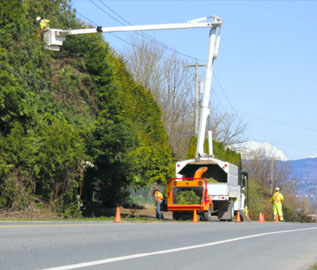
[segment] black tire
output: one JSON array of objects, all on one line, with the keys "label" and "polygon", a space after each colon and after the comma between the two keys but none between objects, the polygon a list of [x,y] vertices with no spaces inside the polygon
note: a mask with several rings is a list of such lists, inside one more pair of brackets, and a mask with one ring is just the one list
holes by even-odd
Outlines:
[{"label": "black tire", "polygon": [[208,211],[204,211],[203,216],[205,221],[210,221],[211,220],[212,212],[211,206],[210,205]]},{"label": "black tire", "polygon": [[235,218],[234,211],[234,202],[232,201],[229,202],[228,210],[230,215],[228,221],[234,221],[234,216]]},{"label": "black tire", "polygon": [[173,219],[174,220],[180,220],[180,213],[176,212],[174,212],[172,213]]}]

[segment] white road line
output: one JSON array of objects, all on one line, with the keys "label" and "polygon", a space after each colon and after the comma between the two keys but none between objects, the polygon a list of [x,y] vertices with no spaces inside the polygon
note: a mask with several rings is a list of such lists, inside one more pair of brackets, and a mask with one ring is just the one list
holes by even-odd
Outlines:
[{"label": "white road line", "polygon": [[111,258],[81,263],[75,264],[56,267],[50,268],[40,269],[43,270],[63,270],[76,269],[80,268],[93,266],[98,265],[111,263],[126,260],[139,258],[144,257],[157,255],[184,251],[188,250],[201,248],[205,247],[218,245],[241,240],[259,237],[277,234],[304,231],[317,229],[317,227],[310,227],[312,228],[299,229],[279,231],[264,233],[240,237],[224,240],[213,242],[185,247],[170,249],[145,253],[134,254],[130,255]]}]

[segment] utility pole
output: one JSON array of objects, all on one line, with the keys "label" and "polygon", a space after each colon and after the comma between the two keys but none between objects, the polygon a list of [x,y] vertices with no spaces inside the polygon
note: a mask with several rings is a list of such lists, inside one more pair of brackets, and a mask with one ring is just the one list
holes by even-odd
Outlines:
[{"label": "utility pole", "polygon": [[270,187],[270,191],[272,195],[273,193],[274,180],[273,176],[274,166],[274,159],[272,156],[271,161],[271,172]]},{"label": "utility pole", "polygon": [[195,65],[188,65],[184,66],[185,68],[194,67],[195,67],[195,114],[194,123],[195,131],[195,135],[198,135],[199,119],[200,100],[199,93],[199,89],[198,72],[198,67],[204,67],[207,65],[199,65],[196,59],[196,61]]}]

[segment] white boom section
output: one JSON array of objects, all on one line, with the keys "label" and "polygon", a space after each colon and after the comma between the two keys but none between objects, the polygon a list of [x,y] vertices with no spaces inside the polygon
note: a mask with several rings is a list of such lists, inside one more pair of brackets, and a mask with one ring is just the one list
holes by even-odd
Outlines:
[{"label": "white boom section", "polygon": [[[212,73],[213,63],[217,56],[220,40],[220,34],[221,24],[219,25],[219,29],[217,32],[217,27],[213,27],[210,31],[209,40],[209,44],[207,62],[205,74],[205,80],[203,86],[203,93],[201,103],[200,123],[199,126],[198,137],[196,151],[196,160],[198,160],[202,157],[206,157],[209,155],[204,152],[204,144],[208,117],[210,113],[209,105],[210,101],[210,97],[212,77]],[[212,140],[208,143],[212,145]],[[213,156],[212,152],[208,153]],[[211,145],[209,149],[213,149]],[[219,19],[221,22],[223,21]]]},{"label": "white boom section", "polygon": [[206,17],[189,21],[185,23],[163,24],[146,25],[128,26],[107,27],[103,27],[99,26],[95,28],[79,29],[61,30],[63,29],[50,29],[44,33],[44,40],[46,44],[45,49],[58,51],[62,45],[64,40],[65,40],[66,36],[71,35],[85,34],[102,33],[120,32],[135,31],[140,31],[163,30],[181,29],[200,28],[216,28],[220,26],[222,21],[219,17],[213,16],[214,20],[213,22],[200,22],[209,18]]},{"label": "white boom section", "polygon": [[[68,35],[88,34],[99,33],[121,32],[132,31],[168,30],[175,29],[206,28],[210,28],[207,64],[205,74],[205,79],[201,105],[200,123],[199,127],[196,151],[196,160],[198,160],[202,157],[208,157],[203,148],[204,144],[207,122],[208,117],[210,113],[209,105],[211,88],[213,63],[217,56],[220,40],[220,32],[222,21],[222,19],[216,16],[212,16],[214,22],[201,22],[209,19],[211,17],[205,17],[192,20],[185,23],[164,24],[129,26],[107,27],[103,27],[99,26],[95,28],[69,30],[55,29],[50,29],[44,33],[45,49],[59,51],[64,41]],[[212,155],[212,151],[209,155]]]}]

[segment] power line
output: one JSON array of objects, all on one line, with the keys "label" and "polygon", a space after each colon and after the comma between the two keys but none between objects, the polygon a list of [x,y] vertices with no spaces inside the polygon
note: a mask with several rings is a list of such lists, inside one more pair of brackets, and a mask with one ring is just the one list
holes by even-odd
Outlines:
[{"label": "power line", "polygon": [[45,88],[53,92],[53,91],[62,95],[66,97],[67,97],[67,94],[63,92],[56,89],[54,90],[49,86],[47,86],[43,85],[43,83],[36,80],[34,80],[34,79],[15,70],[4,65],[0,64],[0,68],[1,68],[20,77],[26,81],[31,82],[33,85],[35,89],[39,90],[39,93],[41,93],[41,90],[38,88],[40,87],[44,89]]},{"label": "power line", "polygon": [[286,144],[275,142],[270,142],[271,144],[280,145],[288,147],[302,149],[306,150],[310,150],[317,151],[317,148],[311,148],[303,146],[292,145]]},{"label": "power line", "polygon": [[[259,116],[250,114],[250,113],[243,112],[241,113],[249,114],[255,117],[270,121],[289,126],[293,127],[307,130],[316,132],[317,130],[296,125],[280,121]],[[236,110],[233,106],[217,76],[215,72],[213,72],[214,74],[215,79],[219,86],[226,100],[233,112],[237,115],[239,115],[238,114]],[[128,21],[115,11],[112,9],[107,5],[100,0],[99,1],[100,3],[107,8],[123,21],[128,24],[131,25]],[[147,36],[153,42],[157,43],[162,46],[168,49],[170,49],[168,46],[154,39],[150,36],[144,33],[143,33],[142,37]],[[122,24],[120,21],[115,18],[110,14],[103,9],[101,8],[102,12],[103,11],[107,14],[112,18],[121,24]],[[177,53],[178,53],[187,57],[194,58],[194,57],[182,54],[176,50],[173,50]],[[221,104],[224,109],[225,109],[224,105],[221,102],[218,96],[216,94],[216,97]],[[100,7],[95,4],[92,0],[89,1],[100,8]]]},{"label": "power line", "polygon": [[0,64],[0,66],[2,69],[7,70],[7,71],[16,75],[22,78],[27,81],[34,83],[36,82],[32,79],[32,78],[22,74],[17,71],[10,68],[4,65]]},{"label": "power line", "polygon": [[[197,59],[197,58],[190,55],[188,55],[176,50],[176,49],[171,48],[165,44],[157,40],[148,34],[141,31],[135,32],[140,35],[144,38],[149,40],[154,43],[158,44],[160,46],[169,50],[185,57],[193,59]],[[125,19],[120,15],[103,2],[99,0],[100,3],[107,8],[117,16],[128,25],[131,25],[131,23]],[[122,25],[126,25],[120,21],[102,8],[91,0],[88,0],[106,14]]]},{"label": "power line", "polygon": [[[135,45],[131,43],[130,42],[123,39],[117,35],[113,33],[109,32],[111,33],[107,33],[110,34],[116,38],[129,45],[130,46],[138,49],[142,49],[142,48]],[[98,24],[95,22],[94,22],[78,11],[76,9],[76,13],[90,22],[93,26],[97,27]],[[163,59],[167,59],[168,58],[162,57]]]},{"label": "power line", "polygon": [[[94,22],[78,11],[76,9],[76,13],[80,15],[82,17],[89,21],[93,26],[97,27],[97,23]],[[126,43],[131,46],[133,46],[132,44],[116,35],[117,34],[112,33],[108,33],[120,40]]]},{"label": "power line", "polygon": [[240,111],[238,112],[241,113],[249,115],[256,118],[264,120],[273,122],[284,125],[289,126],[291,127],[314,132],[317,132],[317,129],[314,129],[297,125],[295,124],[285,122],[278,120],[273,119],[258,115],[246,112]]},{"label": "power line", "polygon": [[[286,125],[311,131],[317,131],[316,129],[314,129],[303,127],[296,125],[276,120],[263,117],[244,112],[238,111],[241,113],[243,113],[251,115],[255,117],[270,121],[275,122]],[[193,59],[198,59],[192,56],[186,55],[176,50],[171,49],[167,45],[160,42],[156,40],[148,34],[142,32],[139,34],[158,44],[167,49],[175,51],[177,53],[182,55]],[[215,79],[232,111],[237,115],[238,115],[237,111],[233,106],[217,76],[215,72],[213,72],[214,74]],[[108,9],[123,21],[128,24],[130,25],[132,24],[114,10],[100,0],[98,0],[102,5]],[[91,0],[88,0],[94,5],[116,21],[123,25],[125,25],[124,24],[101,7],[99,6]],[[216,96],[217,100],[220,102],[222,107],[226,110],[225,106],[222,103],[217,95]],[[116,36],[118,38],[126,43],[133,46],[130,42],[127,42],[127,41]],[[88,18],[76,11],[79,14],[83,17],[90,21]]]},{"label": "power line", "polygon": [[215,90],[216,89],[212,87],[211,90],[213,90],[213,93],[216,98],[221,106],[222,106],[225,111],[227,110],[222,102],[218,96]]},{"label": "power line", "polygon": [[[244,122],[240,117],[237,111],[233,106],[228,97],[225,90],[222,85],[218,79],[218,78],[214,71],[213,73],[214,77],[220,88],[222,92],[225,97],[226,100],[234,114],[238,119],[241,122],[239,123],[244,123]],[[226,109],[220,100],[215,91],[214,92],[214,93],[216,97],[220,103],[221,105],[224,109],[226,112]],[[252,133],[248,130],[246,130],[247,137],[254,137]],[[247,136],[250,135],[252,136]]]},{"label": "power line", "polygon": [[[127,24],[131,25],[129,21],[128,21],[123,17],[103,2],[99,0],[101,4],[112,12],[112,13],[123,21],[120,21],[115,17],[108,12],[103,8],[98,5],[91,0],[89,1],[93,4],[103,12],[122,25],[124,25],[123,20]],[[173,51],[179,54],[192,59],[196,59],[198,58],[188,55],[184,54],[174,49],[172,49],[166,45],[156,40],[148,34],[141,32],[140,33],[136,32],[141,36],[165,48]],[[317,131],[316,129],[307,128],[277,120],[267,118],[259,116],[244,112],[238,111],[241,113],[249,114],[255,117],[274,122],[290,126],[297,128],[305,129],[311,131]],[[238,116],[238,112],[233,106],[217,76],[214,71],[215,79],[217,83],[232,111]],[[279,142],[275,144],[281,145],[309,150],[316,150],[314,149],[299,146],[280,144]],[[137,47],[136,46],[125,40],[117,36],[112,33],[115,37],[128,44],[132,46]],[[223,104],[220,99],[215,92],[214,93],[216,98],[222,107],[226,110],[225,106]],[[91,22],[93,22],[82,14],[76,10],[79,15],[84,18]],[[92,24],[97,25],[96,22]],[[216,90],[212,88],[214,91]]]},{"label": "power line", "polygon": [[76,9],[76,13],[80,15],[80,16],[84,18],[88,21],[94,26],[97,26],[97,24],[81,13],[77,10]]},{"label": "power line", "polygon": [[218,78],[215,72],[213,72],[214,74],[215,79],[224,95],[226,100],[230,106],[232,110],[232,111],[236,113],[236,111],[233,106],[228,97],[226,94],[226,93],[219,80],[218,79]]},{"label": "power line", "polygon": [[[99,9],[101,10],[106,14],[119,23],[122,24],[121,21],[117,20],[116,18],[106,11],[101,7],[91,0],[88,1],[90,2],[94,5]],[[100,4],[104,4],[100,1],[98,1],[102,3]]]}]

